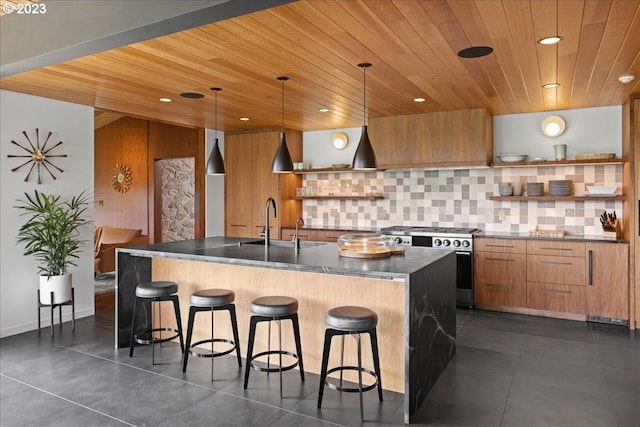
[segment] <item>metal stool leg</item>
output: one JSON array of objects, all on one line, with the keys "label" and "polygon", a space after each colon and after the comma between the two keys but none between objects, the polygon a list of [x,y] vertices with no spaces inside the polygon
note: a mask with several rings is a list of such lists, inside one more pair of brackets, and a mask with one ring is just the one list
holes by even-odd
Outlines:
[{"label": "metal stool leg", "polygon": [[358,372],[358,387],[359,391],[360,409],[361,419],[364,423],[363,406],[363,401],[362,378],[362,368],[361,341],[361,337],[360,333],[356,333],[354,336],[357,342],[357,350]]},{"label": "metal stool leg", "polygon": [[294,337],[296,346],[296,350],[298,357],[298,364],[301,380],[301,381],[305,382],[304,372],[304,368],[302,351],[301,346],[300,332],[297,312],[291,316],[293,327]]},{"label": "metal stool leg", "polygon": [[181,349],[181,350],[184,354],[185,348],[183,340],[183,334],[181,318],[179,306],[178,296],[177,295],[173,295],[169,298],[173,301],[173,303],[175,314],[177,325],[177,327]]},{"label": "metal stool leg", "polygon": [[[186,343],[186,348],[189,349],[191,345],[192,336],[194,320],[196,311],[196,307],[192,306],[190,308],[189,314],[187,334]],[[189,351],[185,351],[183,354],[183,372],[186,372],[187,364],[188,363]]]},{"label": "metal stool leg", "polygon": [[135,331],[136,327],[137,319],[137,311],[138,299],[137,296],[134,300],[133,315],[131,330],[130,345],[129,357],[132,357],[134,348]]},{"label": "metal stool leg", "polygon": [[279,365],[280,367],[279,372],[280,394],[281,399],[283,397],[282,390],[282,378],[283,374],[282,369],[283,365],[282,360],[282,342],[281,325],[281,321],[279,318],[277,321],[278,326],[279,344],[279,349],[278,347],[279,355]]},{"label": "metal stool leg", "polygon": [[233,304],[228,309],[230,313],[231,320],[236,350],[237,359],[239,367],[242,367],[241,352],[239,342],[239,337],[237,325],[237,321],[235,307]]},{"label": "metal stool leg", "polygon": [[244,389],[247,389],[250,369],[251,369],[251,363],[254,343],[256,326],[258,319],[252,316],[250,323],[249,339],[246,360],[245,374],[244,383]]},{"label": "metal stool leg", "polygon": [[374,369],[377,376],[377,381],[379,400],[383,402],[383,396],[381,382],[381,376],[379,358],[379,354],[377,340],[377,335],[376,328],[369,331],[371,342],[372,353],[373,357]]}]

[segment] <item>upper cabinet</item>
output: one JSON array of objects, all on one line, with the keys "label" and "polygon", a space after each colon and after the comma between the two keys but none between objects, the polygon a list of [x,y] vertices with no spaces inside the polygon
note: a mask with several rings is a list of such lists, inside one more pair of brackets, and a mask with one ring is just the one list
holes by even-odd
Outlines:
[{"label": "upper cabinet", "polygon": [[[272,208],[269,213],[270,233],[274,238],[280,235],[280,226],[294,225],[296,220],[301,214],[301,202],[294,199],[297,187],[300,186],[301,178],[297,175],[288,173],[280,174],[271,172],[272,161],[279,142],[279,131],[228,135],[225,139],[225,161],[226,165],[225,190],[225,232],[226,236],[245,237],[259,237],[265,224],[265,209],[267,198],[272,197],[276,202],[276,218]],[[302,137],[300,132],[286,131],[287,144],[293,161],[302,161]]]},{"label": "upper cabinet", "polygon": [[418,167],[485,166],[489,165],[493,157],[492,138],[492,116],[484,109],[473,109],[448,112],[440,112],[381,118],[370,118],[369,123],[369,135],[376,154],[379,169],[394,169]]}]

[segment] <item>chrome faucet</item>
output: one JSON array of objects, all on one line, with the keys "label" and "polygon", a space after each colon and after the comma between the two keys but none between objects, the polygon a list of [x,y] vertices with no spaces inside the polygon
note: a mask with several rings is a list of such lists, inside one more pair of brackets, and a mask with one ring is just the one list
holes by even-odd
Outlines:
[{"label": "chrome faucet", "polygon": [[265,247],[268,247],[270,244],[270,240],[269,219],[269,208],[270,202],[273,207],[274,214],[274,218],[277,217],[275,200],[271,196],[266,200],[265,209],[265,223],[264,230],[263,234],[265,239]]},{"label": "chrome faucet", "polygon": [[300,248],[300,242],[298,234],[299,230],[299,226],[304,226],[304,222],[302,218],[298,218],[296,221],[295,228],[295,233],[292,241],[296,250]]}]

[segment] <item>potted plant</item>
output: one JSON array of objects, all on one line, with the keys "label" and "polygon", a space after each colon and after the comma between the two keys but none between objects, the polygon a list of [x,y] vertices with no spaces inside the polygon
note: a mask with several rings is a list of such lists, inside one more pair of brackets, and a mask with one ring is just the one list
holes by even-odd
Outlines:
[{"label": "potted plant", "polygon": [[[17,242],[25,245],[24,255],[33,255],[39,263],[38,270],[40,277],[40,302],[45,305],[58,304],[71,300],[71,275],[68,270],[71,266],[75,266],[83,242],[80,238],[80,229],[89,223],[84,214],[88,207],[89,198],[84,191],[68,200],[62,200],[60,196],[48,195],[36,190],[33,196],[25,192],[25,200],[17,200],[21,203],[15,207],[23,212],[19,215],[27,217],[27,221],[20,227],[17,237]],[[54,301],[51,301],[51,291],[54,291]]]}]

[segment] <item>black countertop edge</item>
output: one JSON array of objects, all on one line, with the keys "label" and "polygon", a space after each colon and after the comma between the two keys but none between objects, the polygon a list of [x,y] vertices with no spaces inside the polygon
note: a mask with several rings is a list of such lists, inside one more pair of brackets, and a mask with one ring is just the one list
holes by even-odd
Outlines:
[{"label": "black countertop edge", "polygon": [[371,259],[348,258],[339,256],[336,243],[320,243],[316,245],[303,247],[296,253],[293,247],[277,245],[272,246],[266,251],[263,245],[250,244],[257,239],[218,237],[207,238],[116,249],[134,256],[217,263],[244,266],[343,275],[390,280],[397,279],[407,279],[410,275],[449,254],[451,250],[427,248],[407,248],[404,255],[394,255],[385,258]]},{"label": "black countertop edge", "polygon": [[498,232],[482,231],[474,234],[474,237],[499,238],[510,239],[519,239],[542,240],[564,241],[585,242],[605,243],[624,244],[629,244],[629,240],[622,239],[608,238],[603,236],[593,235],[566,235],[563,237],[557,237],[537,236],[527,233],[505,232]]}]

